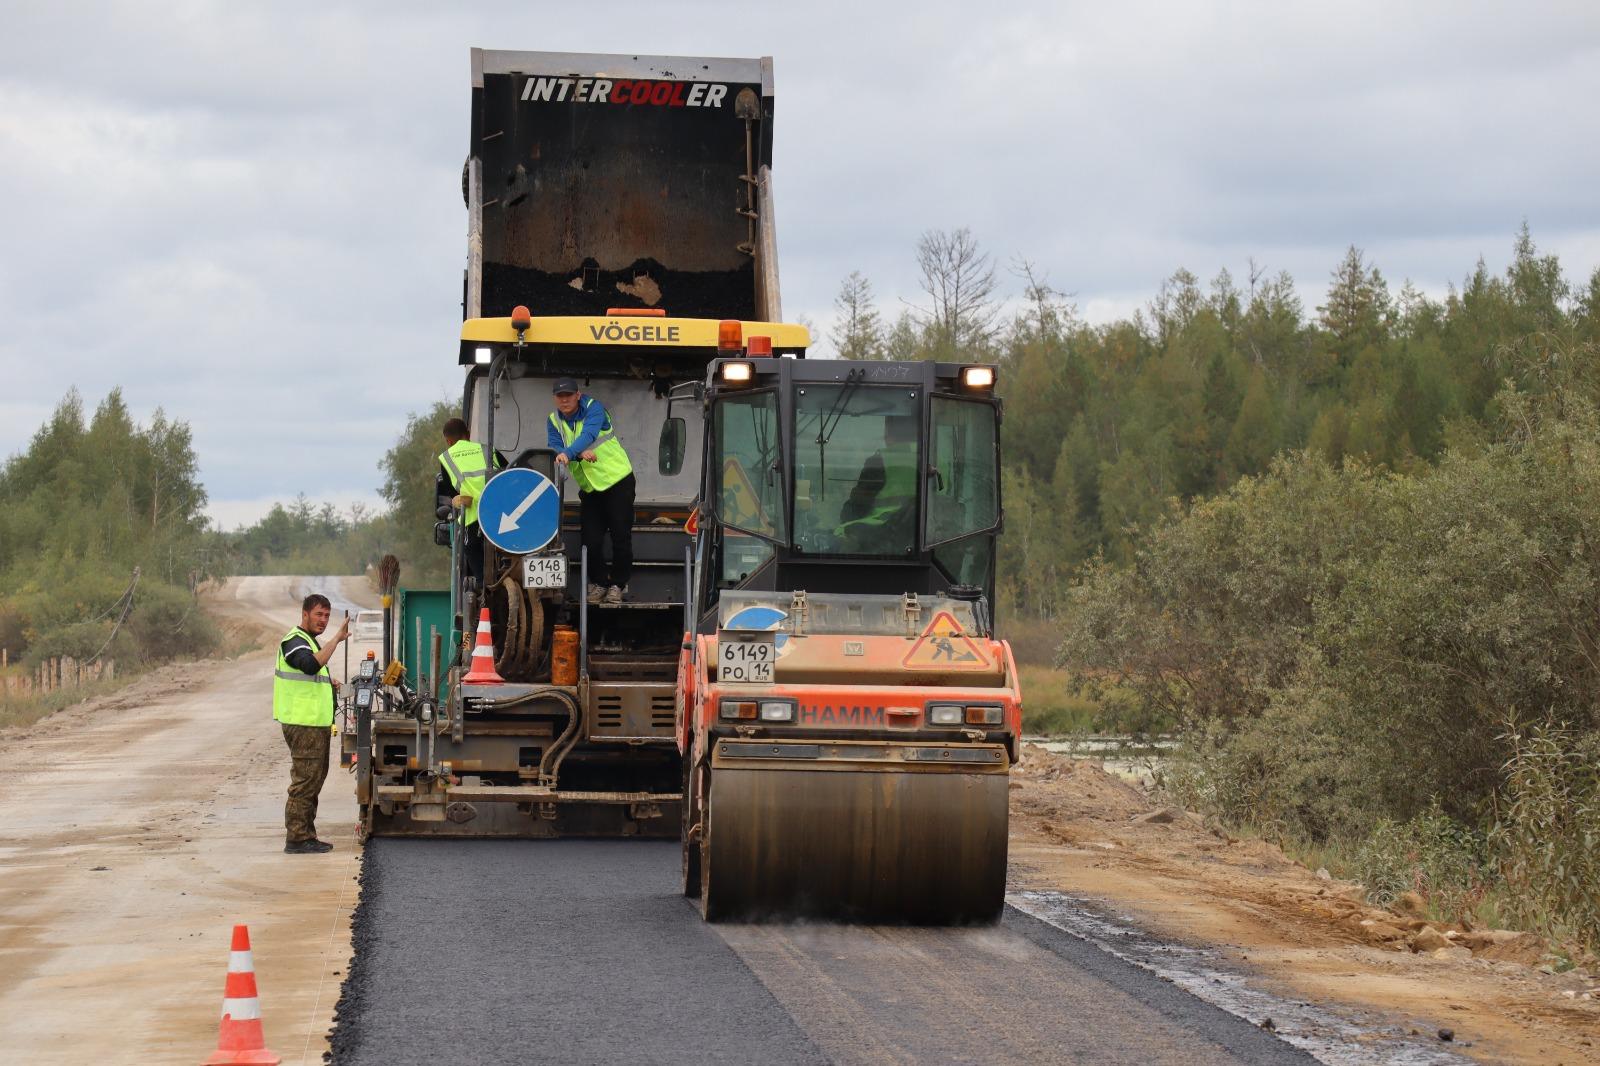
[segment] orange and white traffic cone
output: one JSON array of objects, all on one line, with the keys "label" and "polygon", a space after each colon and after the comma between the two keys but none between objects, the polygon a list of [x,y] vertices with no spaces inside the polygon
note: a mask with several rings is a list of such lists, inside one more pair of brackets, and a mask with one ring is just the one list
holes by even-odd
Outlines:
[{"label": "orange and white traffic cone", "polygon": [[476,632],[476,640],[471,659],[470,670],[462,679],[462,684],[503,684],[504,680],[495,669],[490,617],[490,611],[485,607],[481,612]]},{"label": "orange and white traffic cone", "polygon": [[279,1066],[280,1057],[265,1047],[259,1002],[255,980],[247,925],[234,925],[217,1050],[205,1061],[204,1066],[222,1066],[226,1064],[255,1064],[259,1066]]}]

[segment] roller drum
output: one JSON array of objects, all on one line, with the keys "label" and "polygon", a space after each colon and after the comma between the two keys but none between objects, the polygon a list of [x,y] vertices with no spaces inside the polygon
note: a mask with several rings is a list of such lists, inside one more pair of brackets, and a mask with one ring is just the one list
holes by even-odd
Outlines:
[{"label": "roller drum", "polygon": [[708,920],[776,920],[804,916],[879,923],[956,924],[992,923],[998,919],[1004,903],[1008,818],[1008,778],[1004,773],[863,771],[719,768],[712,772],[700,861],[702,911]]}]

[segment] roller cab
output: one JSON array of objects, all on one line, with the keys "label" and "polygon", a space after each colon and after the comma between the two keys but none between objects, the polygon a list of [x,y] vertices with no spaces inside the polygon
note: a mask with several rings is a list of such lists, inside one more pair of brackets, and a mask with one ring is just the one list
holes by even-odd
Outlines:
[{"label": "roller cab", "polygon": [[1010,649],[992,636],[993,545],[1000,521],[994,368],[942,363],[880,364],[729,358],[714,363],[703,388],[705,468],[695,545],[695,613],[679,665],[684,785],[684,892],[698,898],[707,919],[763,920],[803,915],[873,922],[978,923],[995,921],[1004,903],[1009,772],[1017,759],[1021,697]]}]

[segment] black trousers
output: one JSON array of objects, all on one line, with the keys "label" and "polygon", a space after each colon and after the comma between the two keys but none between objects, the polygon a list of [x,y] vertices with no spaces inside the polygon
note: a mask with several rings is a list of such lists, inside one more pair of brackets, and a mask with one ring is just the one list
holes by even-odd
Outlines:
[{"label": "black trousers", "polygon": [[466,526],[461,546],[461,555],[465,570],[476,582],[481,592],[483,584],[484,556],[484,539],[479,521]]},{"label": "black trousers", "polygon": [[[636,488],[636,477],[631,473],[610,488],[597,492],[580,492],[580,519],[582,543],[587,550],[589,582],[601,586],[626,586],[630,581],[633,559],[631,536]],[[611,545],[611,559],[608,567],[603,551],[603,542],[609,531]]]}]

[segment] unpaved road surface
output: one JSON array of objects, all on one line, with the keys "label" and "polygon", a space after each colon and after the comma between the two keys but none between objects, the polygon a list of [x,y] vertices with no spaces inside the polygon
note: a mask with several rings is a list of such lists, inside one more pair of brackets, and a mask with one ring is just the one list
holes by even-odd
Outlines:
[{"label": "unpaved road surface", "polygon": [[983,929],[706,925],[678,889],[678,845],[654,841],[464,841],[380,839],[368,843],[355,961],[340,1007],[334,1046],[339,1064],[526,1063],[1174,1063],[1310,1063],[1310,1057],[1256,1028],[1033,918],[1010,912],[1001,927]]},{"label": "unpaved road surface", "polygon": [[[199,1062],[215,1045],[232,924],[249,924],[268,1043],[289,1063],[321,1062],[337,989],[349,956],[348,924],[357,891],[353,804],[348,776],[335,766],[322,793],[318,828],[337,850],[322,856],[284,856],[282,810],[288,778],[288,754],[270,709],[273,651],[163,668],[106,697],[67,709],[22,732],[3,736],[7,770],[0,783],[0,1041],[0,1063]],[[232,629],[281,633],[298,620],[298,579],[242,577],[213,599]],[[316,582],[339,600],[369,600],[359,580]]]},{"label": "unpaved road surface", "polygon": [[[1127,940],[1134,927],[1169,945],[1191,944],[1224,983],[1243,972],[1254,986],[1274,993],[1291,1007],[1308,1002],[1358,1019],[1342,1027],[1366,1041],[1375,1027],[1416,1035],[1413,1041],[1482,1062],[1536,1066],[1600,1064],[1600,978],[1576,969],[1553,973],[1547,944],[1528,933],[1479,931],[1368,906],[1360,886],[1319,877],[1266,841],[1237,838],[1191,815],[1166,807],[1094,766],[1031,748],[1012,782],[1010,880],[1013,891],[1053,893],[1126,918],[1122,929],[1097,937],[1094,920],[1068,914],[1068,924],[1101,941]],[[1454,939],[1449,949],[1418,951],[1417,937],[1425,925]],[[1256,1011],[1275,1016],[1281,1033],[1288,1030],[1282,1005]],[[1414,1047],[1404,1050],[1404,1062],[1433,1056]],[[1374,1062],[1397,1058],[1390,1046]],[[1448,1044],[1436,1038],[1446,1029],[1453,1038]]]}]

